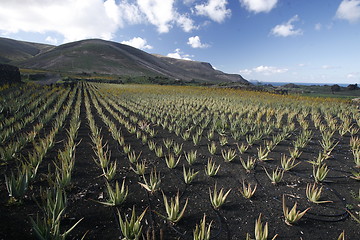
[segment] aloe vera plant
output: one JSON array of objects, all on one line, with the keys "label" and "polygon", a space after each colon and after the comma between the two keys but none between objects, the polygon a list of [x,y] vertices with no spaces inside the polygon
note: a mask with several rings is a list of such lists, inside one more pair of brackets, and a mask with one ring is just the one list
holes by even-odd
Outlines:
[{"label": "aloe vera plant", "polygon": [[225,162],[230,162],[234,160],[237,155],[236,156],[236,151],[232,149],[227,149],[229,150],[223,150],[221,151],[222,155],[223,158]]},{"label": "aloe vera plant", "polygon": [[163,198],[164,203],[167,215],[166,216],[164,215],[158,214],[162,217],[166,219],[173,224],[174,224],[180,221],[184,214],[188,203],[188,199],[186,199],[186,201],[181,211],[180,208],[180,202],[179,191],[175,197],[170,199],[170,203],[169,204],[168,199],[164,193],[165,192],[162,192]]},{"label": "aloe vera plant", "polygon": [[209,145],[208,143],[208,149],[211,155],[214,155],[216,152],[217,148],[215,142],[212,141]]},{"label": "aloe vera plant", "polygon": [[112,181],[112,180],[115,176],[116,175],[117,165],[116,161],[115,161],[111,163],[110,162],[109,166],[104,169],[102,169],[103,171],[103,175],[107,180],[108,181]]},{"label": "aloe vera plant", "polygon": [[177,159],[177,161],[175,157],[172,153],[168,153],[170,154],[166,156],[165,157],[166,164],[168,168],[172,169],[176,168],[176,167],[180,161],[181,157],[180,155]]},{"label": "aloe vera plant", "polygon": [[29,181],[28,178],[28,174],[24,172],[19,170],[16,176],[13,172],[12,172],[9,178],[5,174],[5,181],[7,190],[9,194],[10,200],[10,202],[14,202],[21,201],[25,194],[28,188]]},{"label": "aloe vera plant", "polygon": [[190,167],[187,171],[184,165],[183,168],[183,173],[184,181],[186,184],[190,184],[194,179],[199,172],[198,170],[196,173],[194,169],[190,169]]},{"label": "aloe vera plant", "polygon": [[132,171],[138,175],[144,175],[145,173],[146,168],[146,164],[145,161],[141,161],[143,162],[138,162],[135,164],[135,168],[131,167],[130,168]]},{"label": "aloe vera plant", "polygon": [[163,139],[164,146],[168,149],[170,149],[173,144],[173,139],[172,139],[166,138],[168,139]]},{"label": "aloe vera plant", "polygon": [[62,211],[57,217],[54,222],[50,221],[49,220],[45,218],[41,219],[37,214],[37,217],[35,221],[32,217],[30,217],[30,221],[32,226],[33,231],[37,239],[46,240],[44,239],[59,240],[65,240],[66,238],[69,234],[83,219],[83,218],[77,221],[74,225],[64,232],[62,234],[60,231],[60,221],[62,213]]},{"label": "aloe vera plant", "polygon": [[216,163],[211,160],[213,159],[209,158],[206,166],[205,167],[205,171],[206,175],[211,177],[216,176],[220,168],[220,165],[216,166]]},{"label": "aloe vera plant", "polygon": [[310,185],[312,184],[307,184],[306,191],[306,195],[309,201],[315,203],[319,204],[324,203],[330,203],[333,201],[320,201],[321,194],[322,192],[323,186],[319,188],[315,185],[317,184]]},{"label": "aloe vera plant", "polygon": [[360,168],[360,148],[358,149],[356,149],[352,150],[354,160],[355,164],[356,169],[357,168]]},{"label": "aloe vera plant", "polygon": [[[255,240],[267,240],[268,238],[268,225],[267,221],[263,226],[261,219],[262,214],[260,213],[258,218],[255,223]],[[277,234],[271,239],[274,240],[279,235]],[[248,233],[247,235],[247,239],[250,239],[250,237]]]},{"label": "aloe vera plant", "polygon": [[283,154],[281,157],[281,166],[284,171],[288,171],[294,168],[301,163],[299,162],[295,163],[295,159],[290,157],[290,158]]},{"label": "aloe vera plant", "polygon": [[271,173],[270,175],[266,169],[265,167],[264,169],[265,171],[267,176],[268,176],[271,181],[271,183],[275,185],[275,184],[279,183],[282,179],[283,177],[284,171],[277,167],[274,171],[273,169],[272,175]]},{"label": "aloe vera plant", "polygon": [[253,170],[255,167],[256,163],[256,159],[249,156],[248,157],[248,158],[246,162],[241,158],[240,157],[240,161],[243,167],[246,171],[248,173],[250,173],[252,169]]},{"label": "aloe vera plant", "polygon": [[109,206],[120,206],[126,199],[128,195],[128,187],[125,187],[125,180],[123,180],[121,187],[121,189],[117,180],[115,184],[115,188],[114,190],[108,182],[106,182],[108,199],[107,200],[106,202],[98,202],[100,203]]},{"label": "aloe vera plant", "polygon": [[242,188],[243,189],[239,188],[239,192],[241,193],[244,198],[249,199],[255,194],[257,188],[257,184],[252,188],[251,184],[249,182],[246,186],[245,181],[243,181],[242,184]]},{"label": "aloe vera plant", "polygon": [[42,199],[42,206],[38,205],[42,208],[44,215],[42,219],[37,215],[35,220],[30,216],[30,220],[35,236],[40,239],[65,240],[67,235],[83,220],[82,218],[66,231],[62,233],[60,231],[61,220],[62,220],[67,203],[66,192],[60,188],[55,188],[55,190],[51,190],[49,189],[43,192],[41,197]]},{"label": "aloe vera plant", "polygon": [[197,224],[193,233],[193,240],[210,240],[211,232],[212,221],[210,222],[208,226],[206,226],[206,216],[205,213],[199,225]]},{"label": "aloe vera plant", "polygon": [[283,211],[285,222],[287,225],[291,226],[299,221],[305,214],[310,208],[308,208],[301,212],[302,211],[297,211],[297,203],[295,203],[291,210],[286,206],[285,197],[283,194],[282,206],[283,204]]},{"label": "aloe vera plant", "polygon": [[313,176],[315,180],[315,182],[320,182],[324,181],[324,180],[326,177],[329,171],[330,171],[326,165],[327,164],[322,164],[318,166],[317,167],[313,166]]},{"label": "aloe vera plant", "polygon": [[159,146],[155,147],[155,153],[157,157],[161,158],[163,155],[163,151],[162,146]]},{"label": "aloe vera plant", "polygon": [[250,146],[243,143],[240,145],[236,144],[237,146],[237,148],[240,154],[242,154],[246,152],[248,149],[249,147]]},{"label": "aloe vera plant", "polygon": [[179,156],[180,152],[181,154],[183,144],[179,144],[175,142],[173,145],[173,151],[176,156]]},{"label": "aloe vera plant", "polygon": [[118,218],[121,231],[123,236],[122,240],[139,240],[141,236],[142,228],[141,222],[147,210],[146,208],[137,218],[135,210],[135,206],[133,206],[132,213],[129,221],[125,214],[124,220],[123,220],[119,211],[118,209]]},{"label": "aloe vera plant", "polygon": [[191,150],[193,151],[186,152],[184,153],[186,161],[190,164],[188,165],[193,165],[196,161],[197,153],[196,149],[195,151]]},{"label": "aloe vera plant", "polygon": [[217,184],[215,184],[213,193],[209,187],[210,201],[213,207],[217,210],[225,203],[226,199],[229,194],[231,190],[230,188],[226,193],[224,193],[224,189],[222,187],[218,193],[217,189]]},{"label": "aloe vera plant", "polygon": [[161,174],[156,172],[156,168],[153,168],[150,174],[149,180],[148,182],[143,174],[144,183],[140,183],[140,182],[138,183],[148,191],[152,193],[153,193],[160,189],[161,180],[160,175]]},{"label": "aloe vera plant", "polygon": [[226,136],[219,136],[219,142],[221,146],[225,146],[228,142],[228,140]]},{"label": "aloe vera plant", "polygon": [[136,153],[134,150],[128,153],[128,158],[130,162],[134,164],[135,163],[137,162],[140,157],[142,152],[140,152],[137,156]]}]

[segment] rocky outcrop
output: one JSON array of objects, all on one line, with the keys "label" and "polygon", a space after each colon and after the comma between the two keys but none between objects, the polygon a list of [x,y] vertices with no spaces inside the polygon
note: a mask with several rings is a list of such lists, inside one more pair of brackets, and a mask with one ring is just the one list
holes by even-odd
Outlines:
[{"label": "rocky outcrop", "polygon": [[21,82],[21,78],[19,69],[18,67],[6,64],[0,64],[0,85],[5,84],[19,83]]}]

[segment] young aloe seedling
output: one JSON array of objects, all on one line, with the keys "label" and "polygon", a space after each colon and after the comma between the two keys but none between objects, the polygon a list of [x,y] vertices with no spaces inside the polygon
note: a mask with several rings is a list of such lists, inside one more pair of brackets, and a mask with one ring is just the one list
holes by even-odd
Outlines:
[{"label": "young aloe seedling", "polygon": [[252,187],[250,183],[249,182],[246,186],[245,181],[243,181],[242,184],[243,185],[242,189],[240,188],[239,190],[243,197],[247,198],[245,199],[250,199],[255,193],[257,188],[257,184],[253,189]]},{"label": "young aloe seedling", "polygon": [[[267,240],[268,238],[268,224],[266,221],[265,225],[262,224],[261,219],[261,213],[260,213],[258,218],[255,223],[255,240]],[[273,240],[279,235],[277,234],[271,239]],[[247,239],[250,239],[250,237],[248,233],[247,235]]]},{"label": "young aloe seedling", "polygon": [[168,200],[165,194],[162,191],[164,203],[167,215],[168,216],[166,216],[159,214],[158,215],[166,219],[172,223],[173,224],[174,224],[180,221],[184,214],[188,203],[188,199],[187,198],[185,204],[181,212],[180,210],[179,191],[175,197],[170,199],[170,203],[168,203]]},{"label": "young aloe seedling", "polygon": [[173,144],[173,139],[170,139],[166,138],[168,139],[163,139],[164,146],[168,149],[170,149]]},{"label": "young aloe seedling", "polygon": [[122,183],[122,185],[120,189],[119,184],[116,180],[115,187],[115,191],[108,182],[106,182],[107,186],[107,190],[108,198],[106,202],[98,202],[100,203],[109,206],[119,206],[126,200],[128,193],[128,187],[125,188],[125,179]]},{"label": "young aloe seedling", "polygon": [[177,160],[175,160],[175,156],[171,153],[170,152],[168,156],[165,156],[165,158],[166,164],[168,168],[172,169],[176,168],[176,167],[178,164],[181,158],[181,156],[179,156]]},{"label": "young aloe seedling", "polygon": [[291,210],[286,206],[285,197],[283,194],[283,212],[285,220],[285,223],[290,226],[291,226],[299,221],[305,214],[310,208],[305,209],[303,212],[299,211],[297,211],[297,203],[295,203]]},{"label": "young aloe seedling", "polygon": [[300,164],[300,162],[296,163],[295,164],[295,159],[290,157],[287,157],[287,156],[283,154],[281,157],[281,164],[282,168],[284,171],[288,171],[294,168],[295,167]]},{"label": "young aloe seedling", "polygon": [[248,157],[248,158],[246,162],[241,158],[240,159],[242,165],[248,174],[249,173],[250,173],[252,169],[253,171],[254,167],[255,169],[256,159],[249,156]]},{"label": "young aloe seedling", "polygon": [[240,145],[236,144],[237,146],[237,148],[240,154],[242,154],[246,152],[248,149],[249,147],[250,146],[243,143]]},{"label": "young aloe seedling", "polygon": [[315,180],[316,183],[320,182],[324,181],[324,180],[326,177],[329,171],[330,171],[326,165],[327,164],[323,164],[318,166],[317,167],[313,166],[313,176]]},{"label": "young aloe seedling", "polygon": [[217,149],[216,145],[214,141],[212,141],[211,144],[208,144],[208,150],[212,156],[213,155],[215,154]]},{"label": "young aloe seedling", "polygon": [[146,208],[141,215],[137,217],[136,218],[135,207],[134,205],[133,208],[131,216],[130,221],[128,220],[126,216],[125,215],[124,220],[123,220],[118,209],[118,215],[119,223],[121,230],[123,236],[125,240],[139,240],[141,236],[142,229],[141,222],[147,210]]},{"label": "young aloe seedling", "polygon": [[283,177],[284,171],[277,167],[275,170],[274,169],[271,175],[270,175],[266,169],[265,167],[264,169],[267,175],[271,181],[271,183],[275,185],[281,181]]},{"label": "young aloe seedling", "polygon": [[186,152],[184,153],[186,161],[190,164],[188,165],[193,165],[195,163],[197,155],[197,151],[195,150],[196,151],[191,150],[190,152]]},{"label": "young aloe seedling", "polygon": [[315,185],[317,184],[310,185],[312,184],[307,184],[306,191],[306,195],[309,201],[319,204],[324,203],[330,203],[333,201],[319,201],[322,192],[323,186],[319,188]]},{"label": "young aloe seedling", "polygon": [[261,161],[267,161],[272,159],[268,158],[268,154],[271,152],[265,148],[262,148],[261,145],[258,149],[257,147],[258,153],[258,160]]},{"label": "young aloe seedling", "polygon": [[222,187],[218,193],[217,190],[217,185],[216,183],[213,192],[212,194],[212,192],[210,188],[209,187],[210,201],[213,207],[217,210],[225,203],[226,199],[229,194],[231,190],[230,188],[224,195],[224,190]]},{"label": "young aloe seedling", "polygon": [[138,175],[144,175],[145,173],[146,165],[145,161],[141,161],[143,162],[137,162],[135,165],[135,169],[132,167],[130,167],[131,170]]},{"label": "young aloe seedling", "polygon": [[163,155],[163,151],[162,146],[159,146],[155,147],[155,153],[157,157],[161,158]]},{"label": "young aloe seedling", "polygon": [[160,189],[161,180],[160,175],[161,174],[156,172],[156,168],[155,168],[151,170],[149,182],[148,182],[143,174],[144,183],[140,183],[140,182],[138,183],[148,191],[152,193],[153,193]]},{"label": "young aloe seedling", "polygon": [[193,233],[193,240],[210,240],[210,236],[211,230],[212,220],[210,223],[206,228],[206,216],[205,213],[199,225],[197,224],[195,229]]},{"label": "young aloe seedling", "polygon": [[221,150],[222,156],[225,162],[230,162],[234,160],[236,156],[236,151],[232,149],[227,149],[229,150]]},{"label": "young aloe seedling", "polygon": [[130,162],[134,164],[135,163],[137,162],[140,157],[142,152],[139,153],[137,157],[136,154],[136,153],[134,150],[128,153],[128,158]]},{"label": "young aloe seedling", "polygon": [[176,156],[177,156],[181,153],[183,144],[179,144],[175,142],[173,145],[173,151]]},{"label": "young aloe seedling", "polygon": [[116,161],[113,162],[108,165],[108,167],[102,169],[103,171],[103,176],[108,180],[106,181],[110,181],[115,177],[116,173],[116,170],[117,166]]},{"label": "young aloe seedling", "polygon": [[210,159],[209,157],[207,165],[205,167],[205,171],[206,175],[211,177],[216,176],[220,168],[220,165],[216,166],[216,163],[212,161],[211,157]]},{"label": "young aloe seedling", "polygon": [[183,173],[184,181],[186,184],[190,184],[194,179],[195,177],[199,172],[200,171],[195,172],[194,169],[190,169],[190,167],[187,171],[184,165],[183,168]]},{"label": "young aloe seedling", "polygon": [[20,201],[20,203],[23,198],[27,190],[29,181],[28,180],[28,174],[25,173],[19,170],[17,175],[16,175],[12,172],[10,178],[5,175],[5,179],[6,187],[10,197],[9,203]]}]

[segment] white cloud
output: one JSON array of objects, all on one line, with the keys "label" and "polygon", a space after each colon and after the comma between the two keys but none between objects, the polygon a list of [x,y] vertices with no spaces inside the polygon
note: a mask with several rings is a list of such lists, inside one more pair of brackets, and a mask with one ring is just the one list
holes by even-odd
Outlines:
[{"label": "white cloud", "polygon": [[187,15],[183,14],[176,13],[176,21],[177,25],[179,25],[185,32],[189,32],[193,30],[199,28],[194,25],[194,21],[190,18]]},{"label": "white cloud", "polygon": [[191,56],[187,54],[185,54],[178,48],[172,53],[168,53],[167,56],[168,57],[179,59],[187,60],[191,60],[190,58]]},{"label": "white cloud", "polygon": [[288,71],[289,70],[285,68],[281,68],[270,66],[266,66],[260,65],[262,66],[259,66],[255,68],[253,68],[253,71],[259,73],[261,73],[265,75],[276,74],[280,73],[284,73]]},{"label": "white cloud", "polygon": [[318,31],[322,29],[322,24],[320,23],[316,23],[314,27],[314,29]]},{"label": "white cloud", "polygon": [[57,45],[58,41],[56,38],[49,36],[47,36],[45,40],[47,42],[53,45]]},{"label": "white cloud", "polygon": [[154,48],[152,46],[147,44],[147,40],[140,37],[135,37],[127,41],[123,41],[120,43],[124,44],[140,49],[144,50],[145,49],[150,49]]},{"label": "white cloud", "polygon": [[276,74],[280,74],[288,72],[288,69],[286,68],[281,68],[272,66],[268,66],[260,65],[262,66],[255,67],[251,69],[245,69],[238,71],[241,73],[239,74],[248,75],[257,74],[261,74],[266,76]]},{"label": "white cloud", "polygon": [[240,70],[239,73],[243,75],[250,75],[252,72],[252,70],[248,69],[242,69],[244,70]]},{"label": "white cloud", "polygon": [[188,32],[195,28],[193,20],[189,18],[186,14],[181,14],[176,11],[174,7],[175,0],[137,0],[137,3],[140,9],[144,14],[147,20],[152,24],[156,26],[159,33],[165,33],[169,32],[172,27],[174,23],[183,28],[184,31]]},{"label": "white cloud", "polygon": [[160,33],[164,33],[169,32],[169,31],[171,27],[171,22],[173,19],[173,8],[174,0],[169,0],[165,1],[161,0],[137,0],[139,7],[146,17],[149,22],[154,25],[157,26],[158,30]]},{"label": "white cloud", "polygon": [[117,29],[127,23],[139,22],[139,16],[140,12],[135,10],[135,8],[130,6],[126,0],[122,1],[118,4],[113,0],[80,0],[64,0],[60,1],[40,0],[14,0],[12,1],[2,1],[0,8],[0,30],[10,33],[17,33],[21,31],[28,32],[39,33],[54,32],[62,35],[65,42],[88,38],[93,38],[112,39]]},{"label": "white cloud", "polygon": [[187,44],[191,46],[193,48],[205,48],[210,47],[208,46],[210,45],[201,43],[200,37],[198,36],[193,36],[195,37],[190,37],[188,40]]},{"label": "white cloud", "polygon": [[248,11],[256,13],[265,12],[269,12],[274,8],[275,8],[278,1],[279,0],[240,0],[241,5],[247,9]]},{"label": "white cloud", "polygon": [[179,13],[174,7],[175,0],[79,0],[64,0],[60,1],[48,0],[2,0],[0,6],[0,33],[4,36],[9,36],[16,33],[23,32],[46,34],[47,37],[50,32],[61,35],[66,42],[90,38],[101,38],[107,40],[113,39],[115,34],[119,28],[123,28],[128,25],[149,23],[155,25],[159,33],[168,32],[174,25],[178,26],[187,32],[196,29],[194,22],[187,13]]},{"label": "white cloud", "polygon": [[294,25],[293,23],[300,20],[297,14],[295,16],[291,18],[288,22],[278,25],[275,26],[271,31],[272,34],[276,36],[280,36],[285,37],[291,36],[302,35],[303,33],[304,32],[300,29],[294,29]]},{"label": "white cloud", "polygon": [[358,72],[354,72],[352,73],[348,73],[346,76],[347,78],[352,80],[356,79],[360,79],[360,73]]},{"label": "white cloud", "polygon": [[360,20],[360,0],[343,0],[340,4],[338,8],[335,16],[336,18],[346,20],[352,23]]},{"label": "white cloud", "polygon": [[208,2],[203,4],[199,4],[195,6],[196,14],[199,15],[206,16],[213,20],[214,21],[219,23],[223,22],[226,18],[231,16],[231,10],[226,8],[227,2],[227,0],[208,0]]}]

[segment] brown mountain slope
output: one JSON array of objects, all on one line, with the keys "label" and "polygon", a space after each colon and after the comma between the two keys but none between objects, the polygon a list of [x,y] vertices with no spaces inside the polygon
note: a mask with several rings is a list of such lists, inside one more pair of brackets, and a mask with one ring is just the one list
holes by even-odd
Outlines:
[{"label": "brown mountain slope", "polygon": [[[212,68],[212,66],[208,63],[175,59],[150,54],[130,46],[114,42],[97,39],[90,39],[64,44],[56,47],[39,49],[36,44],[30,43],[25,46],[33,46],[33,48],[19,48],[18,50],[26,56],[22,59],[16,59],[11,63],[23,68],[39,69],[53,71],[72,73],[83,73],[81,72],[134,76],[164,76],[169,78],[189,81],[192,80],[217,82],[222,81],[226,81],[239,82],[245,84],[249,83],[239,75],[233,74],[227,74]],[[4,56],[0,53],[0,58]],[[15,58],[6,58],[10,60]]]},{"label": "brown mountain slope", "polygon": [[34,43],[21,41],[5,38],[0,38],[0,63],[9,63],[13,61],[21,61],[29,59],[33,57],[54,47],[54,46],[51,45]]}]

